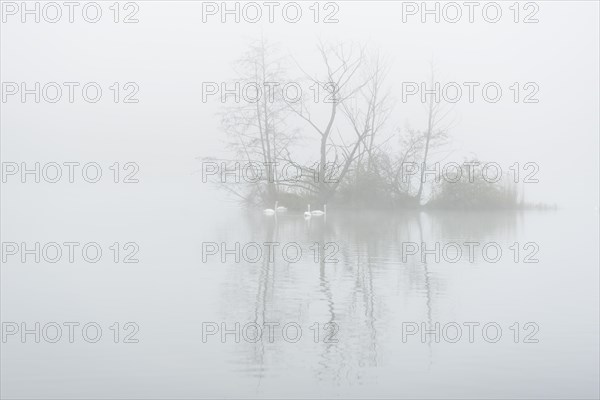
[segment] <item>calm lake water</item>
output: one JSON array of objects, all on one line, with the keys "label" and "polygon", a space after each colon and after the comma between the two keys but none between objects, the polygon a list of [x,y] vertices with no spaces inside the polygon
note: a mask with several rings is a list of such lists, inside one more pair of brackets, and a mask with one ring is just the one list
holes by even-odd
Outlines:
[{"label": "calm lake water", "polygon": [[[87,343],[77,331],[73,343],[68,342],[65,328],[61,341],[35,343],[32,336],[24,343],[12,335],[2,346],[2,395],[9,398],[79,398],[92,392],[99,398],[300,397],[477,398],[485,395],[500,398],[598,398],[599,327],[598,216],[596,211],[465,212],[351,213],[330,209],[326,218],[305,219],[298,213],[281,214],[276,220],[257,211],[243,211],[233,205],[201,207],[166,190],[145,203],[133,194],[125,199],[97,198],[98,214],[90,215],[76,207],[78,198],[48,197],[45,208],[19,200],[28,215],[3,213],[3,236],[15,241],[69,241],[71,232],[79,232],[79,242],[96,241],[108,252],[99,263],[20,263],[10,259],[2,268],[2,320],[33,323],[96,322],[103,328],[103,337],[96,343]],[[114,263],[107,247],[115,241],[139,243],[138,264]],[[140,329],[133,337],[140,343],[123,343],[125,322],[135,322]],[[222,261],[223,244],[232,251],[239,242],[241,260],[236,263],[234,251]],[[119,343],[114,343],[113,322],[121,323]],[[100,205],[121,203],[108,214]],[[266,243],[274,243],[273,258],[269,260]],[[11,198],[4,197],[3,206],[11,207]],[[257,338],[257,326],[262,328],[262,337]],[[232,331],[222,338],[222,328]]]}]

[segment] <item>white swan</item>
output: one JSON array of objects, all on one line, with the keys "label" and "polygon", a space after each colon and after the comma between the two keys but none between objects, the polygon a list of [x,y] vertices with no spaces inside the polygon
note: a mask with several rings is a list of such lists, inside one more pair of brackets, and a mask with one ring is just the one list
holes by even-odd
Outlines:
[{"label": "white swan", "polygon": [[265,209],[263,211],[264,215],[271,216],[275,215],[276,213],[276,211],[278,203],[276,200],[274,209],[269,209],[271,208]]},{"label": "white swan", "polygon": [[308,210],[304,212],[304,217],[307,218],[311,218],[312,215],[310,211],[310,204],[308,204],[307,209]]},{"label": "white swan", "polygon": [[288,211],[287,207],[281,206],[277,207],[276,206],[276,211],[279,212],[286,212]]},{"label": "white swan", "polygon": [[324,205],[324,209],[323,211],[319,210],[315,210],[311,212],[311,215],[314,216],[322,216],[326,215],[326,205]]}]

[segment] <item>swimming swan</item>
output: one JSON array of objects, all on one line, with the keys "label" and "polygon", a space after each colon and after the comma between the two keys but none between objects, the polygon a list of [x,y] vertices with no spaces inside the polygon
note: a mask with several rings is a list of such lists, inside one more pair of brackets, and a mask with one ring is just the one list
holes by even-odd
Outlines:
[{"label": "swimming swan", "polygon": [[305,211],[303,215],[304,215],[305,218],[311,218],[312,215],[310,211],[310,204],[309,203],[307,207],[307,211]]},{"label": "swimming swan", "polygon": [[322,216],[326,215],[326,205],[324,205],[324,209],[323,211],[319,210],[315,210],[311,212],[311,215],[314,216]]},{"label": "swimming swan", "polygon": [[271,208],[265,209],[263,211],[264,215],[271,216],[275,215],[276,213],[276,211],[278,203],[276,200],[274,209],[269,209]]}]

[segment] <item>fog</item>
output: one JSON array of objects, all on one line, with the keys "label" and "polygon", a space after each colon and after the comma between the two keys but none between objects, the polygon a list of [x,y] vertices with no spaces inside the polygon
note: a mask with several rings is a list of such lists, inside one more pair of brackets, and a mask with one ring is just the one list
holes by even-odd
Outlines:
[{"label": "fog", "polygon": [[[588,1],[519,2],[517,15],[508,2],[501,2],[502,16],[495,24],[484,19],[479,2],[471,23],[464,5],[461,20],[452,24],[453,11],[421,21],[420,2],[368,1],[320,2],[316,16],[314,4],[301,2],[302,18],[294,24],[285,20],[277,7],[272,24],[262,3],[263,18],[257,23],[220,14],[223,2],[119,2],[118,23],[110,2],[99,2],[103,17],[89,24],[77,10],[70,24],[64,7],[60,22],[21,20],[21,3],[3,2],[0,36],[2,215],[1,321],[5,323],[98,322],[106,333],[101,343],[23,343],[17,334],[2,342],[2,396],[9,398],[315,398],[332,397],[383,398],[598,398],[598,317],[599,69],[599,3]],[[508,209],[449,209],[425,204],[449,187],[427,187],[422,198],[412,186],[405,194],[416,199],[409,208],[397,196],[389,210],[378,206],[379,192],[341,187],[314,196],[278,188],[276,195],[266,195],[269,185],[238,189],[253,201],[240,202],[229,186],[202,179],[206,159],[243,161],[222,116],[237,116],[231,101],[221,102],[221,92],[204,97],[207,83],[230,88],[242,75],[239,62],[260,39],[273,46],[287,65],[286,82],[301,82],[304,88],[327,71],[318,44],[364,50],[364,66],[378,54],[388,68],[383,87],[389,94],[389,112],[374,141],[384,149],[377,168],[401,156],[403,135],[411,130],[428,133],[429,100],[406,92],[409,83],[430,88],[432,65],[439,85],[455,83],[464,91],[459,101],[444,104],[443,145],[432,147],[429,162],[461,162],[474,159],[498,163],[506,173],[513,164],[535,163],[537,183],[518,182]],[[264,323],[270,321],[299,323],[307,340],[295,345],[285,341],[231,343],[212,335],[204,344],[205,323]],[[401,340],[407,323],[444,323],[496,322],[505,332],[499,344],[478,340],[459,343]],[[305,253],[300,262],[285,260],[250,262],[206,253],[210,246],[266,242],[294,244]],[[18,249],[18,243],[70,242],[99,242],[104,255],[97,264],[85,260],[49,262],[43,253],[39,262]],[[299,163],[319,162],[319,135],[293,111],[283,115],[283,137],[299,135],[285,150]],[[454,261],[421,258],[423,245],[457,243],[466,256],[465,242],[492,243],[502,249],[502,258],[490,262],[487,252]],[[355,134],[349,121],[353,103],[340,109],[328,144],[328,161],[375,133]],[[103,178],[93,185],[76,175],[70,184],[64,162],[99,163]],[[24,165],[59,163],[64,176],[55,184],[22,172]],[[139,324],[138,344],[112,343],[113,322]],[[64,91],[55,104],[30,92],[22,99],[23,81],[27,90],[55,81]],[[313,323],[339,327],[339,342],[312,342]],[[324,127],[330,114],[329,103],[309,104],[315,122]],[[98,103],[82,99],[81,88],[91,81],[103,88]],[[481,94],[487,82],[503,89],[496,103]],[[527,323],[537,323],[536,343],[523,342]],[[353,208],[343,201],[351,196],[367,203]],[[321,214],[302,214],[312,200],[312,211],[330,207]],[[72,103],[64,82],[76,83]],[[521,336],[513,341],[513,325],[518,321]],[[329,259],[327,245],[334,245],[336,260]],[[361,69],[354,77],[359,81],[370,72]],[[476,85],[470,102],[466,83]],[[132,253],[140,262],[122,263]],[[277,211],[274,201],[290,210]],[[117,241],[120,253],[109,247]]]}]

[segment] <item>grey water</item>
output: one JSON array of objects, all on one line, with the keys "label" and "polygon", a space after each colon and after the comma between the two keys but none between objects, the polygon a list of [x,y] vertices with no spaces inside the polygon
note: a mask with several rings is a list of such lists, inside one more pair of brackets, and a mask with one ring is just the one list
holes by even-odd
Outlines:
[{"label": "grey water", "polygon": [[[577,210],[501,212],[349,212],[329,208],[326,217],[305,218],[299,213],[281,213],[275,218],[230,204],[200,207],[194,198],[182,200],[173,208],[172,190],[145,200],[133,194],[109,213],[99,206],[111,199],[89,200],[88,205],[99,210],[93,216],[76,207],[78,199],[48,196],[45,207],[30,207],[28,216],[7,212],[2,231],[20,239],[57,237],[56,227],[63,221],[59,237],[67,241],[69,231],[85,225],[99,243],[117,229],[123,231],[122,241],[134,235],[140,247],[138,264],[114,264],[109,257],[96,264],[5,264],[1,271],[3,321],[96,321],[103,329],[103,339],[91,344],[76,336],[73,343],[10,339],[2,345],[2,396],[9,398],[79,398],[93,389],[98,398],[290,397],[477,398],[485,395],[498,398],[598,398],[599,289],[597,212]],[[110,327],[116,321],[137,323],[136,343],[114,343]],[[69,210],[75,216],[65,221],[57,210]],[[440,332],[421,335],[423,330],[434,330],[438,323]],[[3,206],[11,206],[11,196],[3,197]],[[273,324],[272,340],[264,324]],[[130,206],[143,203],[134,214]],[[471,258],[465,243],[473,244]],[[437,261],[435,243],[441,243]],[[275,247],[269,254],[265,242]],[[256,325],[263,329],[258,340]],[[231,332],[221,337],[222,328]]]}]

